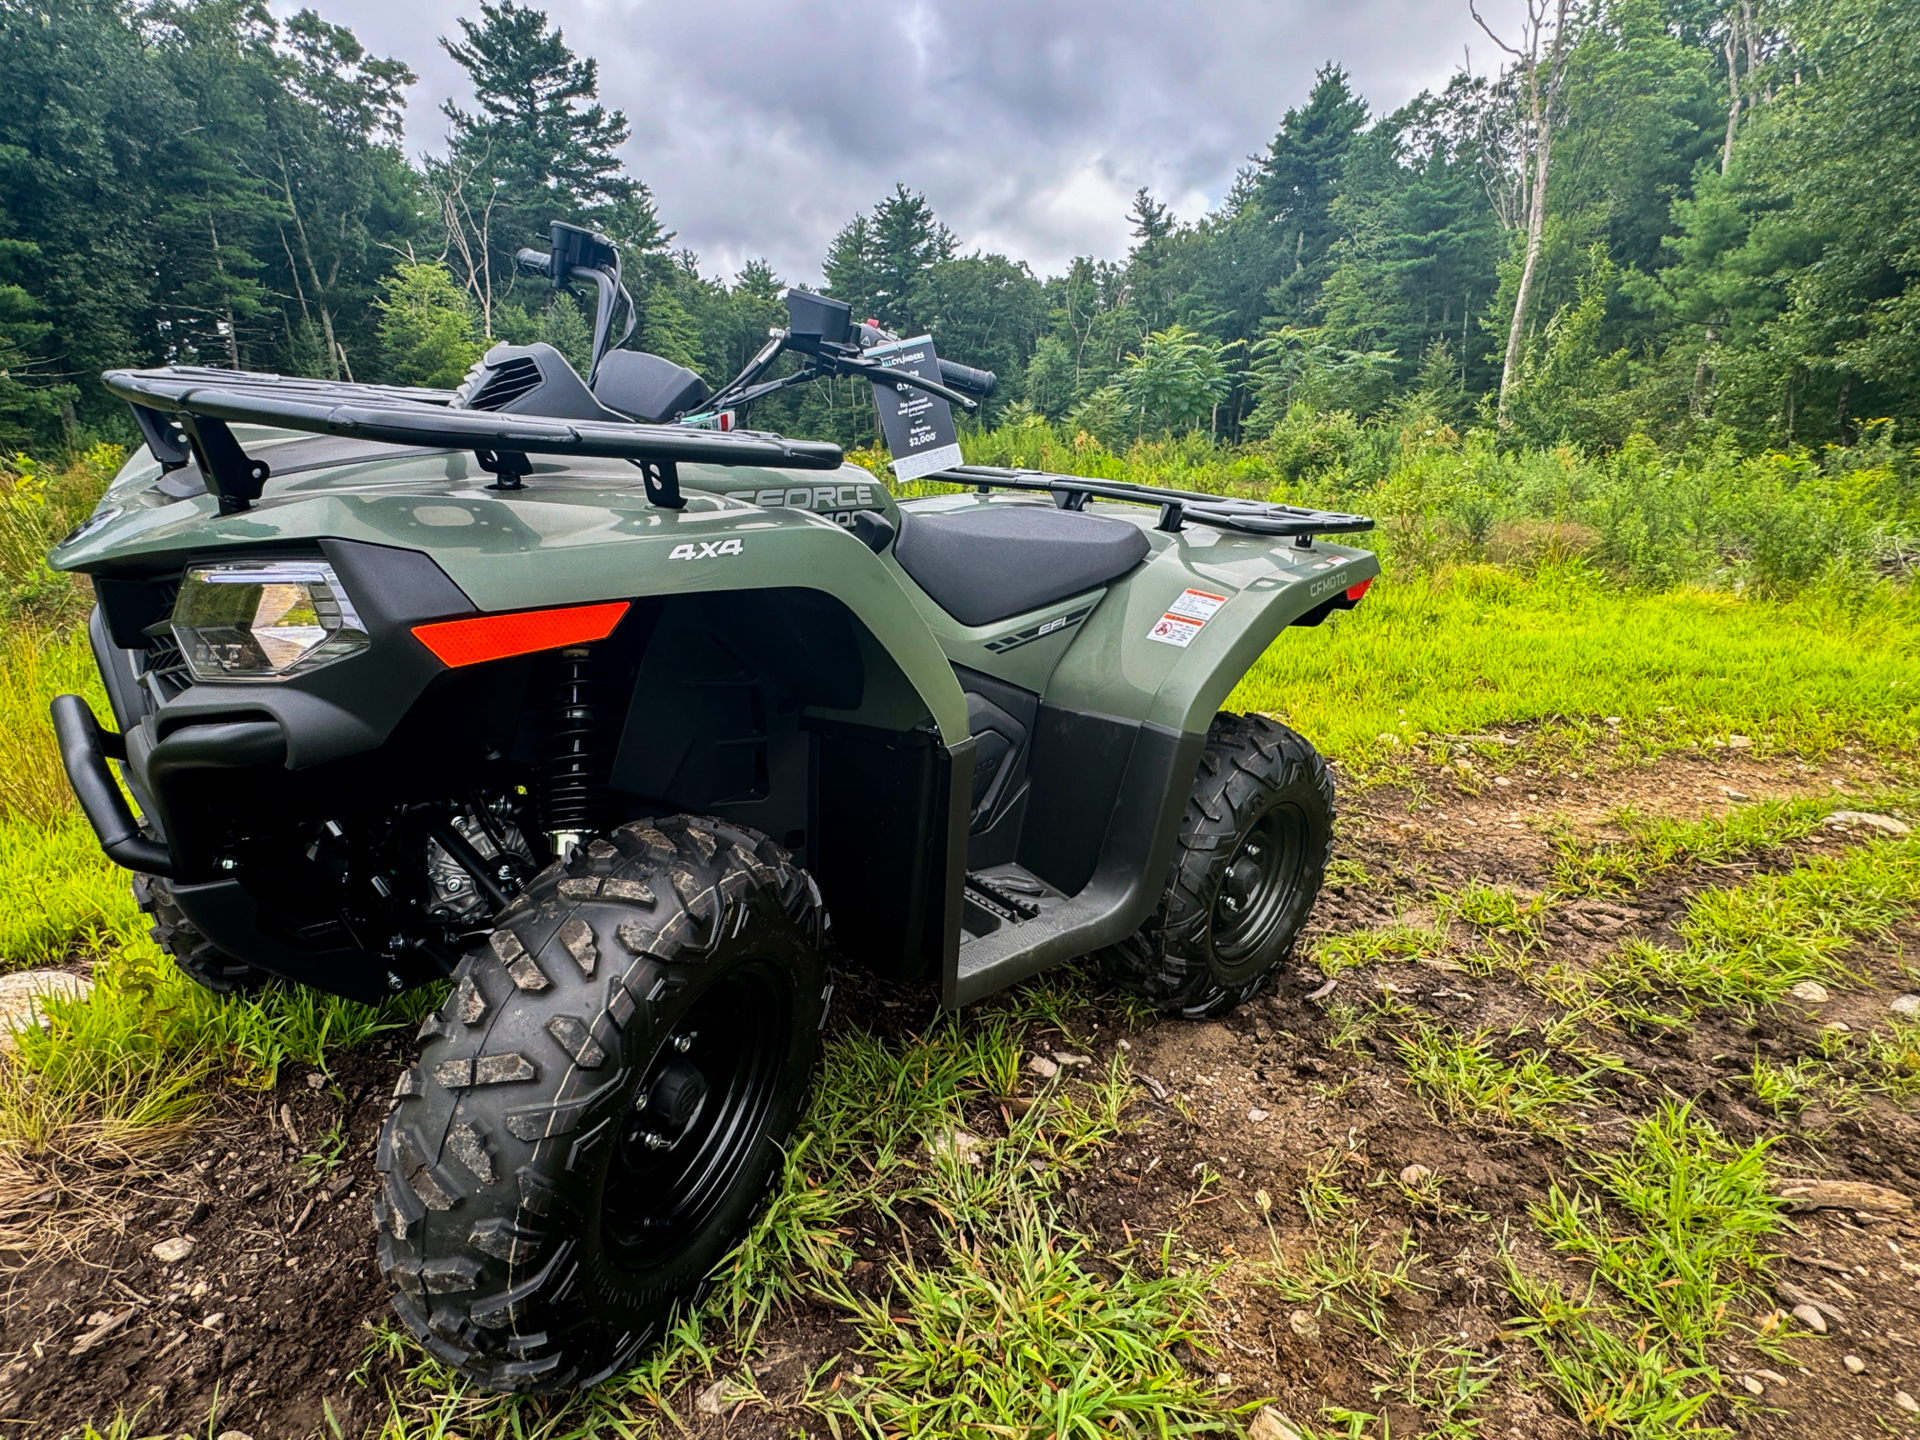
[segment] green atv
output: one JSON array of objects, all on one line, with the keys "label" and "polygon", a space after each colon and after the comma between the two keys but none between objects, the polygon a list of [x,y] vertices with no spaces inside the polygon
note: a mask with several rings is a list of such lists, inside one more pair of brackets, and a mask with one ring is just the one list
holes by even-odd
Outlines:
[{"label": "green atv", "polygon": [[1079,956],[1168,1013],[1216,1015],[1257,992],[1289,955],[1321,884],[1334,822],[1329,772],[1307,741],[1269,719],[1215,712],[1280,631],[1355,605],[1379,570],[1373,555],[1323,538],[1371,528],[1365,518],[1073,476],[945,464],[925,474],[954,488],[904,503],[833,447],[737,426],[754,400],[825,375],[863,377],[919,415],[977,404],[994,380],[855,322],[846,305],[799,290],[786,297],[791,323],[719,392],[668,360],[619,348],[620,258],[602,236],[556,224],[548,252],[522,251],[524,268],[597,292],[592,371],[580,377],[552,347],[496,345],[453,393],[191,368],[109,372],[147,441],[51,563],[93,578],[91,641],[117,726],[107,732],[77,695],[52,706],[66,770],[85,813],[182,968],[215,991],[291,982],[365,1001],[448,978],[379,1142],[378,1251],[400,1315],[428,1350],[482,1385],[519,1392],[585,1386],[634,1362],[746,1231],[802,1111],[833,987],[828,962],[939,989],[955,1008]]}]

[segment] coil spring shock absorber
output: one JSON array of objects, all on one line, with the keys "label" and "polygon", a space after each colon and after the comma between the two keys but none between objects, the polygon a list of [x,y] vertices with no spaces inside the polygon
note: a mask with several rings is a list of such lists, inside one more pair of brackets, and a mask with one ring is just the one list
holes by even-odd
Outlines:
[{"label": "coil spring shock absorber", "polygon": [[560,678],[542,765],[541,813],[545,833],[554,858],[564,860],[574,848],[585,844],[603,825],[607,801],[607,777],[597,724],[594,658],[587,648],[569,648],[560,653]]}]

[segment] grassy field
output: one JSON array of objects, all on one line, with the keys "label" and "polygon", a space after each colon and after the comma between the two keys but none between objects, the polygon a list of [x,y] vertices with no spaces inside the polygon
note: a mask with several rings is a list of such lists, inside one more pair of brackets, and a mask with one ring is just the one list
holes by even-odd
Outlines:
[{"label": "grassy field", "polygon": [[[1849,1136],[1895,1125],[1920,1084],[1920,1021],[1867,1004],[1876,987],[1904,987],[1920,896],[1920,839],[1823,823],[1838,808],[1919,819],[1920,603],[1909,585],[1852,571],[1784,597],[1729,583],[1633,587],[1591,554],[1557,553],[1502,567],[1475,553],[1419,564],[1407,549],[1356,612],[1282,638],[1239,687],[1231,707],[1275,713],[1314,739],[1342,766],[1348,818],[1308,960],[1337,989],[1310,1002],[1294,992],[1224,1029],[1159,1023],[1069,971],[947,1020],[914,997],[880,997],[834,1031],[815,1101],[772,1202],[703,1305],[638,1371],[571,1401],[508,1401],[467,1392],[384,1321],[335,1337],[352,1421],[327,1404],[314,1433],[401,1440],[714,1434],[873,1436],[1238,1435],[1274,1400],[1301,1437],[1720,1434],[1756,1425],[1785,1389],[1764,1375],[1813,1373],[1806,1339],[1777,1305],[1781,1249],[1814,1243],[1781,1198],[1784,1179],[1831,1170]],[[319,1080],[407,1033],[433,995],[378,1010],[300,994],[217,1002],[181,979],[147,939],[122,875],[103,863],[65,793],[43,713],[49,694],[93,686],[76,592],[33,567],[112,460],[99,454],[57,475],[28,475],[0,507],[0,556],[15,626],[0,655],[0,966],[90,969],[96,987],[0,1063],[0,1244],[38,1256],[29,1199],[184,1155],[216,1117],[280,1107],[303,1071]],[[133,1437],[213,1430],[131,1392],[109,1409],[39,1417],[34,1434]],[[1805,1021],[1792,998],[1809,981],[1851,1001],[1851,1025]],[[1495,1317],[1487,1331],[1427,1321],[1451,1305]],[[1537,1186],[1487,1181],[1522,1156]],[[317,1178],[353,1157],[299,1156]],[[1222,1035],[1246,1053],[1206,1058]]]}]

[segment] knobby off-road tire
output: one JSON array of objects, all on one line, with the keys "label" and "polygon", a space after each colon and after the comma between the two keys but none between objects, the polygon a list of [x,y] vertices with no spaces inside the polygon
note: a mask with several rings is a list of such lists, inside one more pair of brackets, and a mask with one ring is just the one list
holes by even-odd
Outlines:
[{"label": "knobby off-road tire", "polygon": [[499,1391],[544,1392],[591,1384],[629,1365],[666,1327],[675,1307],[698,1299],[713,1268],[744,1233],[774,1178],[810,1083],[830,988],[821,949],[826,921],[816,886],[783,849],[756,832],[711,820],[682,817],[631,823],[538,875],[508,908],[488,943],[463,959],[447,1004],[424,1024],[421,1061],[402,1077],[377,1149],[379,1254],[399,1315],[430,1352],[479,1383]]},{"label": "knobby off-road tire", "polygon": [[179,969],[205,989],[222,996],[258,991],[273,977],[221,951],[187,919],[175,901],[168,881],[157,877],[136,874],[131,885],[139,909],[151,918],[150,937],[173,958]]},{"label": "knobby off-road tire", "polygon": [[1293,730],[1263,717],[1221,713],[1212,725],[1181,825],[1178,847],[1162,902],[1138,932],[1098,956],[1107,978],[1166,1012],[1196,1018],[1224,1013],[1258,993],[1289,955],[1317,897],[1331,850],[1335,794],[1328,766],[1316,750]]}]

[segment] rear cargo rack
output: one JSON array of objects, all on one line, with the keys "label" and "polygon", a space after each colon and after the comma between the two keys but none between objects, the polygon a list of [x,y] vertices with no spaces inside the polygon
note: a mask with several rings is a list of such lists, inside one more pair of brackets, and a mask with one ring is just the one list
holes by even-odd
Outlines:
[{"label": "rear cargo rack", "polygon": [[1376,522],[1365,516],[1226,497],[1129,482],[1106,480],[1027,469],[964,465],[929,474],[923,479],[972,486],[984,494],[996,488],[1050,493],[1059,509],[1082,511],[1090,497],[1156,505],[1162,511],[1156,529],[1177,533],[1188,521],[1247,533],[1295,538],[1297,548],[1310,548],[1315,535],[1372,531]]},{"label": "rear cargo rack", "polygon": [[450,408],[451,391],[340,383],[198,367],[168,368],[108,371],[102,378],[108,389],[131,404],[164,468],[177,468],[191,451],[224,514],[247,509],[259,496],[271,469],[246,454],[227,427],[232,423],[256,424],[356,438],[399,446],[472,451],[482,467],[497,475],[496,489],[517,490],[531,469],[530,453],[624,459],[641,469],[649,501],[666,508],[681,508],[677,463],[831,470],[843,463],[840,446],[751,431],[710,431],[670,425],[567,419]]}]

